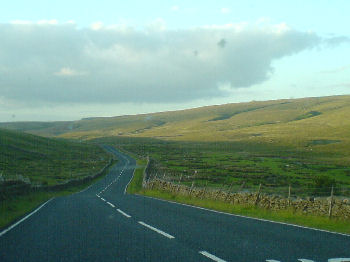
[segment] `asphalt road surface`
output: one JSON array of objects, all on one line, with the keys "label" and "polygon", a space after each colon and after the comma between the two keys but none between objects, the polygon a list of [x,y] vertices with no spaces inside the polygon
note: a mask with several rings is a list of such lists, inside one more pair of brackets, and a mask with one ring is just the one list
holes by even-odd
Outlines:
[{"label": "asphalt road surface", "polygon": [[67,197],[54,198],[5,231],[0,232],[0,262],[36,261],[103,261],[219,261],[252,262],[264,261],[273,262],[327,262],[350,261],[350,244],[350,236],[237,216],[135,195],[126,194],[125,189],[133,174],[136,160],[109,147],[109,150],[116,154],[120,161],[112,169],[108,175],[84,191]]}]

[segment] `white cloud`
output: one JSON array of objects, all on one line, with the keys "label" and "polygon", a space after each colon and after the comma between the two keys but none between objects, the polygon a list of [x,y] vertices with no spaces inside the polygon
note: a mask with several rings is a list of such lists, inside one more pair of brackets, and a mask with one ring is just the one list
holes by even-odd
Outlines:
[{"label": "white cloud", "polygon": [[224,8],[226,7],[222,8],[221,9],[221,13],[226,14],[230,13],[232,11],[228,8]]},{"label": "white cloud", "polygon": [[245,88],[267,81],[273,72],[273,61],[319,45],[322,41],[316,34],[293,30],[286,25],[260,25],[243,23],[202,27],[183,30],[166,30],[164,19],[158,19],[144,30],[128,27],[106,26],[99,22],[88,28],[79,29],[73,24],[57,24],[53,23],[43,26],[36,24],[0,24],[0,68],[1,72],[0,85],[0,95],[9,100],[40,104],[51,103],[63,104],[74,103],[132,103],[136,102],[153,103],[183,103],[195,100],[222,97],[232,90],[239,88]]},{"label": "white cloud", "polygon": [[177,12],[177,10],[178,12],[180,8],[179,7],[179,6],[175,5],[171,7],[171,11]]},{"label": "white cloud", "polygon": [[40,25],[57,25],[58,23],[59,22],[55,19],[50,19],[52,20],[41,20],[37,21],[37,24]]},{"label": "white cloud", "polygon": [[166,30],[166,24],[164,20],[165,19],[159,18],[156,19],[152,22],[148,24],[147,29],[151,31],[162,31]]},{"label": "white cloud", "polygon": [[99,30],[103,28],[104,24],[101,22],[96,22],[92,24],[91,25],[91,29],[94,30]]},{"label": "white cloud", "polygon": [[19,25],[26,25],[34,23],[32,21],[24,20],[14,20],[10,22],[10,24]]},{"label": "white cloud", "polygon": [[86,72],[82,72],[80,71],[74,70],[68,67],[64,67],[59,70],[59,71],[54,73],[54,75],[59,76],[68,77],[77,76],[86,75]]}]

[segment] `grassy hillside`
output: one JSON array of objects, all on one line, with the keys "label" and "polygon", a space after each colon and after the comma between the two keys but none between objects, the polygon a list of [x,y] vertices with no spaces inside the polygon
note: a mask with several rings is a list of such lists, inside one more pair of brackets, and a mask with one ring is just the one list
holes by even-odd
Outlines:
[{"label": "grassy hillside", "polygon": [[97,146],[83,143],[72,142],[61,139],[50,139],[14,131],[0,129],[0,169],[1,179],[10,180],[14,180],[23,179],[32,184],[54,185],[73,178],[77,178],[91,175],[95,173],[108,163],[109,155]]},{"label": "grassy hillside", "polygon": [[166,140],[189,141],[227,141],[288,147],[304,152],[310,152],[324,155],[326,160],[330,156],[339,163],[350,163],[348,156],[350,152],[350,96],[334,96],[330,97],[311,98],[230,104],[204,107],[186,110],[139,115],[104,118],[91,118],[72,122],[30,123],[4,123],[0,125],[4,127],[47,136],[54,136],[58,135],[65,138],[91,139],[100,137],[115,136],[142,137],[150,137]]}]

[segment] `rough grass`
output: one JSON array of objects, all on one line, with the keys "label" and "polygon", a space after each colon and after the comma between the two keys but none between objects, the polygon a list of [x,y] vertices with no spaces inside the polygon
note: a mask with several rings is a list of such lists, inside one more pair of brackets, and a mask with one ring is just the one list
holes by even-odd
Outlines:
[{"label": "rough grass", "polygon": [[61,191],[34,192],[24,195],[16,196],[6,200],[7,201],[1,201],[0,206],[0,229],[4,228],[18,220],[22,217],[29,213],[42,204],[53,197],[57,197],[69,195],[74,193],[79,192],[85,189],[89,186],[95,183],[99,180],[103,178],[109,171],[116,161],[114,161],[112,165],[104,171],[103,175],[87,183],[77,186],[73,186]]},{"label": "rough grass", "polygon": [[67,180],[81,178],[95,173],[108,163],[110,157],[103,149],[98,146],[76,141],[69,141],[61,139],[45,138],[24,133],[0,129],[0,175],[6,179],[16,179],[19,175],[27,179],[33,184],[37,184],[52,185],[64,182]]},{"label": "rough grass", "polygon": [[232,204],[215,200],[203,199],[195,198],[188,196],[176,195],[168,192],[156,190],[149,190],[143,191],[143,190],[137,193],[147,196],[163,199],[186,204],[205,208],[233,214],[274,221],[281,222],[303,226],[337,232],[350,234],[350,226],[349,221],[337,219],[330,219],[326,217],[307,215],[300,213],[296,213],[292,210],[272,211],[256,207]]},{"label": "rough grass", "polygon": [[[124,136],[160,138],[164,140],[195,141],[231,141],[258,144],[269,144],[281,146],[289,146],[297,151],[322,153],[325,161],[330,157],[340,163],[350,164],[348,156],[350,152],[350,139],[348,135],[350,131],[350,96],[332,96],[328,97],[281,100],[230,104],[204,107],[186,110],[129,116],[124,116],[105,118],[95,118],[69,122],[35,123],[5,123],[0,125],[7,128],[18,129],[49,136],[59,135],[68,138],[90,139],[109,136]],[[311,141],[340,141],[336,143],[330,144],[324,143],[315,143]]]},{"label": "rough grass", "polygon": [[142,190],[143,173],[147,163],[147,160],[142,159],[138,159],[140,160],[137,160],[137,168],[135,169],[133,178],[129,185],[127,189],[127,193],[133,194],[138,193]]},{"label": "rough grass", "polygon": [[[321,187],[315,182],[320,176],[329,178],[343,195],[350,195],[350,168],[346,165],[337,164],[329,160],[323,162],[324,155],[320,154],[295,151],[291,148],[266,144],[253,144],[241,142],[190,142],[168,141],[146,138],[126,138],[110,137],[97,140],[101,142],[108,143],[124,149],[128,152],[133,152],[135,156],[150,156],[158,165],[153,172],[160,174],[167,173],[167,179],[178,181],[183,174],[186,178],[181,183],[190,184],[194,181],[197,186],[203,186],[207,184],[209,187],[220,188],[224,185],[227,187],[233,183],[234,188],[239,187],[244,183],[245,187],[255,191],[259,184],[263,184],[263,192],[267,191],[273,194],[288,195],[288,186],[292,185],[292,193],[301,196],[313,196],[316,187]],[[330,194],[332,184],[323,186],[325,196]]]},{"label": "rough grass", "polygon": [[233,204],[217,200],[195,198],[190,196],[179,195],[160,190],[146,190],[142,188],[143,172],[146,164],[145,160],[138,160],[139,167],[135,170],[134,176],[127,190],[128,193],[137,194],[186,204],[205,208],[228,213],[262,219],[292,224],[342,233],[350,234],[350,225],[349,221],[338,219],[330,219],[327,217],[316,216],[302,213],[297,213],[290,209],[278,211],[273,211],[257,207]]}]

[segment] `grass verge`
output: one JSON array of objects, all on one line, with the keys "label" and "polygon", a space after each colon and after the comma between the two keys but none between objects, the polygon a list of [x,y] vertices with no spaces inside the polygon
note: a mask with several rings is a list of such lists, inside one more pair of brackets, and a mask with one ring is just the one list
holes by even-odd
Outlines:
[{"label": "grass verge", "polygon": [[225,202],[206,199],[193,198],[189,196],[177,195],[164,191],[156,190],[145,190],[140,192],[138,194],[172,201],[219,211],[237,215],[241,215],[251,217],[292,224],[342,233],[350,234],[350,225],[349,221],[338,219],[330,219],[327,217],[316,216],[293,212],[293,210],[274,211],[252,206],[238,205],[234,205]]},{"label": "grass verge", "polygon": [[106,169],[102,175],[94,179],[89,182],[82,184],[78,186],[73,186],[61,191],[32,192],[28,194],[14,197],[5,201],[1,201],[0,206],[0,229],[3,229],[26,215],[51,198],[69,195],[74,193],[79,192],[85,189],[89,186],[95,183],[99,180],[103,178],[108,173],[110,169],[117,161],[112,161],[112,164]]},{"label": "grass verge", "polygon": [[142,185],[144,169],[145,169],[147,164],[147,160],[140,159],[136,161],[138,167],[135,169],[133,178],[129,185],[127,189],[127,193],[133,194],[140,193],[138,192],[142,191]]},{"label": "grass verge", "polygon": [[326,217],[308,215],[301,213],[297,213],[292,210],[273,211],[257,207],[241,205],[232,205],[232,204],[215,200],[194,198],[189,196],[177,195],[169,192],[158,190],[146,190],[142,189],[143,172],[146,166],[146,160],[137,160],[138,167],[135,171],[134,176],[127,190],[128,193],[134,194],[138,194],[176,202],[196,206],[219,211],[237,215],[241,215],[251,217],[292,224],[342,233],[350,234],[350,225],[349,221],[337,219],[330,219]]}]

